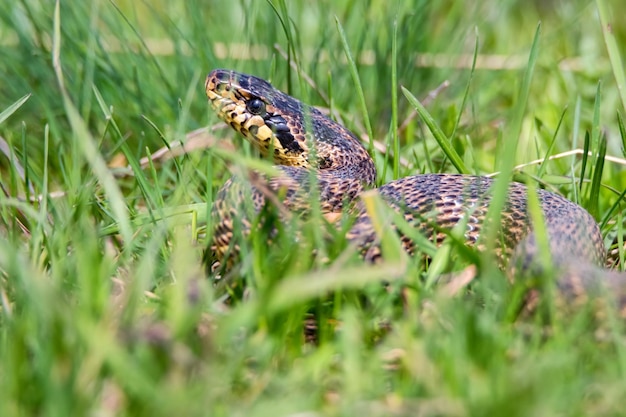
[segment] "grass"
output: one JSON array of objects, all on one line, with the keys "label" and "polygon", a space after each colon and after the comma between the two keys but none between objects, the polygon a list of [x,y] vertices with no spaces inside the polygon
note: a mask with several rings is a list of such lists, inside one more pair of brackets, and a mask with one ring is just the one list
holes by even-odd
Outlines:
[{"label": "grass", "polygon": [[[229,130],[222,129],[207,105],[202,86],[205,73],[218,66],[258,75],[310,103],[328,108],[366,142],[385,144],[374,151],[380,183],[419,172],[513,173],[514,177],[557,191],[593,211],[609,244],[623,241],[624,138],[623,117],[623,48],[626,33],[615,1],[525,2],[484,0],[473,5],[458,1],[330,2],[189,2],[67,1],[56,5],[24,0],[0,5],[0,138],[0,398],[0,415],[355,415],[622,415],[626,370],[624,327],[610,308],[600,323],[592,308],[563,309],[551,298],[536,316],[519,316],[521,285],[509,285],[490,257],[480,261],[480,280],[451,297],[441,280],[480,258],[455,242],[454,235],[438,251],[424,241],[419,248],[433,257],[431,267],[420,257],[406,259],[391,236],[386,236],[386,262],[373,268],[360,261],[341,233],[325,229],[319,216],[286,222],[271,246],[260,232],[242,243],[243,262],[221,282],[238,283],[228,303],[225,286],[206,277],[201,258],[211,231],[210,207],[219,187],[233,173],[248,168],[271,169]],[[312,313],[318,323],[318,345],[303,343],[304,327]],[[176,140],[200,148],[168,159],[158,152],[163,146],[177,151]],[[374,213],[389,214],[374,196],[365,196]],[[591,150],[591,156],[558,156],[575,149]],[[537,158],[545,162],[514,168]]]}]

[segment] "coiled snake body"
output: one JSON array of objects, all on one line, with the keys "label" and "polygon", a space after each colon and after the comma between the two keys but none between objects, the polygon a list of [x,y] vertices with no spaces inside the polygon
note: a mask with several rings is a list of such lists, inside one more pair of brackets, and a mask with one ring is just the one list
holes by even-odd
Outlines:
[{"label": "coiled snake body", "polygon": [[[208,75],[205,86],[207,95],[217,114],[264,154],[272,153],[281,175],[270,177],[266,183],[269,190],[279,196],[282,204],[291,211],[306,211],[311,204],[309,192],[312,169],[319,189],[320,205],[323,213],[340,212],[366,189],[374,186],[376,175],[374,163],[360,142],[352,133],[317,110],[276,89],[264,79],[218,68]],[[424,235],[438,242],[445,236],[441,231],[451,229],[460,222],[466,222],[466,240],[472,245],[478,241],[490,201],[490,189],[494,180],[486,177],[449,174],[425,174],[411,176],[390,182],[376,189],[383,199]],[[568,295],[578,296],[605,289],[619,295],[626,281],[623,274],[602,268],[606,253],[599,227],[590,214],[581,207],[556,194],[539,189],[537,193],[544,217],[551,257],[559,275],[557,286]],[[527,212],[527,189],[523,184],[512,182],[509,187],[508,199],[502,214],[501,257],[530,270],[537,261],[539,249]],[[231,179],[219,191],[213,210],[217,218],[212,247],[216,259],[222,259],[232,239],[234,219],[243,217],[239,204],[243,197],[238,182]],[[356,203],[356,220],[347,237],[362,248],[366,259],[374,261],[380,256],[379,239],[365,207]],[[267,193],[252,186],[251,195],[255,211],[259,213],[267,199]],[[412,243],[403,238],[406,251],[412,252]]]}]

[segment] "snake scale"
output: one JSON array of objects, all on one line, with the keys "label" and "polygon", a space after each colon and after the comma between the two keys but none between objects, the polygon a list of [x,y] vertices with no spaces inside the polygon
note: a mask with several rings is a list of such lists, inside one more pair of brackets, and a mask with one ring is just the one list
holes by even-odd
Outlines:
[{"label": "snake scale", "polygon": [[[321,213],[338,213],[351,205],[356,219],[346,238],[361,248],[366,260],[374,262],[381,256],[379,239],[364,204],[358,202],[360,193],[375,186],[376,172],[373,160],[354,134],[316,109],[280,91],[263,79],[229,70],[216,69],[207,76],[205,87],[207,95],[218,116],[241,134],[266,157],[271,152],[279,174],[265,179],[266,191],[252,185],[249,196],[257,214],[269,200],[268,190],[291,212],[306,212],[311,204],[310,198],[312,171],[318,187]],[[377,190],[383,200],[425,236],[439,244],[446,237],[442,230],[450,230],[460,222],[465,222],[465,237],[469,245],[478,242],[490,201],[490,190],[494,180],[487,177],[453,174],[423,174],[405,177],[382,185]],[[581,207],[555,193],[538,188],[537,194],[544,217],[549,249],[559,290],[570,298],[583,296],[607,290],[616,295],[624,317],[626,298],[620,296],[626,287],[626,275],[603,268],[606,252],[599,227],[591,215]],[[501,219],[499,258],[521,271],[532,271],[538,263],[539,246],[528,214],[526,185],[512,181],[509,187],[508,197]],[[219,191],[213,209],[216,222],[211,249],[214,259],[221,260],[228,251],[233,235],[235,218],[244,224],[244,234],[252,223],[244,214],[241,181],[231,177]],[[403,235],[403,246],[410,254],[413,250],[413,243]]]}]

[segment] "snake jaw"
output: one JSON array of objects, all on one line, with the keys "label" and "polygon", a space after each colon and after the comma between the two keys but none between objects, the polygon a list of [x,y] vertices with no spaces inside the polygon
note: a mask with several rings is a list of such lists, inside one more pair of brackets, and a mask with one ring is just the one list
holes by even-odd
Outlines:
[{"label": "snake jaw", "polygon": [[278,129],[275,131],[267,125],[272,125],[265,118],[259,115],[254,115],[248,112],[244,103],[239,103],[215,94],[212,105],[220,118],[228,123],[237,131],[245,137],[262,153],[266,155],[272,152],[278,161],[283,162],[293,157],[303,162],[297,163],[290,161],[287,165],[303,165],[306,160],[306,154],[301,147],[294,152],[285,148],[279,136],[282,132]]},{"label": "snake jaw", "polygon": [[[306,138],[301,130],[284,118],[272,102],[272,95],[264,96],[249,90],[246,86],[253,84],[243,75],[224,70],[215,70],[207,76],[205,84],[206,94],[218,116],[246,138],[264,155],[273,154],[275,161],[281,164],[293,166],[309,166],[309,150],[306,144]],[[256,100],[261,101],[266,107],[258,114],[252,113],[248,105]],[[297,140],[294,135],[302,136]]]}]

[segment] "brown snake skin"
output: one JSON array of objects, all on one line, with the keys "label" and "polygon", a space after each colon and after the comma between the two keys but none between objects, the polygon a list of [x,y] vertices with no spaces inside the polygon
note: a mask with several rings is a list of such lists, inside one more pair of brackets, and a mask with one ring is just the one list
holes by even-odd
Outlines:
[{"label": "brown snake skin", "polygon": [[[311,170],[315,173],[320,195],[322,213],[340,212],[350,203],[355,201],[356,221],[346,237],[362,248],[365,259],[375,262],[381,255],[379,240],[367,211],[357,198],[363,190],[374,186],[376,174],[374,163],[360,142],[352,133],[317,110],[278,90],[263,79],[229,70],[215,69],[206,78],[206,93],[218,116],[240,133],[264,155],[272,152],[280,174],[266,179],[267,191],[255,186],[249,191],[256,214],[260,212],[267,200],[268,190],[291,212],[305,212],[311,203],[309,199]],[[449,230],[461,221],[467,222],[465,237],[469,245],[478,242],[490,200],[490,190],[493,180],[487,177],[449,174],[425,174],[406,177],[385,184],[377,189],[381,197],[424,235],[439,244],[445,236],[441,229]],[[599,227],[590,214],[581,207],[554,193],[539,189],[537,193],[544,216],[554,271],[558,271],[557,286],[569,299],[607,290],[619,296],[626,287],[626,275],[602,268],[606,253]],[[509,188],[508,200],[502,214],[501,247],[498,254],[503,262],[527,273],[536,267],[538,249],[527,212],[527,190],[523,184],[512,182]],[[211,249],[216,259],[221,261],[228,250],[233,234],[233,219],[241,219],[244,234],[251,224],[242,211],[243,190],[240,179],[235,178],[228,181],[219,192],[212,211],[217,219]],[[403,239],[405,249],[411,254],[413,247],[409,239]],[[618,297],[620,307],[626,306],[626,298]]]}]

